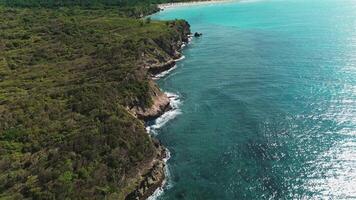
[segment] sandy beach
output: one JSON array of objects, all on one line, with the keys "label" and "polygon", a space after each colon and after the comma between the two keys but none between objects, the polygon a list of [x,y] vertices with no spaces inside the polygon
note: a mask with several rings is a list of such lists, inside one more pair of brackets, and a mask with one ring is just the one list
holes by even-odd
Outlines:
[{"label": "sandy beach", "polygon": [[186,2],[182,2],[168,3],[160,4],[157,6],[161,9],[165,9],[175,7],[188,6],[197,5],[210,4],[223,3],[227,3],[235,1],[238,1],[236,0],[209,0],[205,1],[198,1]]}]

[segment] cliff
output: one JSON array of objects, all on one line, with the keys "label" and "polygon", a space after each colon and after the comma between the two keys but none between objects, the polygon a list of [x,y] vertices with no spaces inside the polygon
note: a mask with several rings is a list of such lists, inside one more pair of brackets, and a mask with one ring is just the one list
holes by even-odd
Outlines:
[{"label": "cliff", "polygon": [[[143,68],[147,70],[148,76],[155,75],[162,72],[171,69],[175,64],[175,60],[181,57],[180,51],[183,44],[188,42],[190,31],[190,27],[188,23],[182,20],[177,20],[170,23],[168,27],[175,31],[173,31],[168,35],[164,37],[151,38],[144,41],[148,47],[144,49],[140,54],[139,65]],[[150,106],[146,107],[138,103],[133,105],[129,108],[134,115],[143,120],[151,120],[158,117],[166,111],[170,109],[169,102],[169,98],[163,93],[161,91],[153,81],[149,79],[149,95],[151,98],[153,103]]]},{"label": "cliff", "polygon": [[164,178],[162,158],[165,154],[164,148],[146,133],[143,121],[157,117],[169,108],[169,101],[150,78],[153,68],[165,68],[165,63],[179,56],[178,50],[181,43],[186,41],[190,26],[184,21],[158,22],[124,18],[113,9],[95,9],[91,10],[62,8],[57,10],[43,9],[17,9],[0,7],[0,175],[0,199],[105,199],[142,199],[154,191]]},{"label": "cliff", "polygon": [[[157,71],[161,72],[169,69],[174,66],[174,64],[167,66],[167,62],[175,62],[174,60],[180,57],[181,55],[180,51],[183,44],[188,42],[188,37],[190,34],[190,25],[186,22],[181,20],[179,21],[174,21],[170,26],[175,32],[169,37],[160,37],[149,41],[151,46],[159,47],[152,51],[150,49],[146,49],[141,55],[140,65],[141,65],[143,69],[148,70],[148,76],[156,74]],[[166,163],[162,160],[166,157],[166,149],[157,141],[155,141],[156,155],[151,162],[149,162],[142,166],[136,180],[136,187],[131,193],[126,196],[125,200],[140,200],[145,199],[154,193],[157,188],[161,186],[165,178],[164,168]],[[145,121],[152,120],[158,117],[170,109],[170,101],[166,94],[163,93],[152,80],[149,80],[150,95],[153,103],[149,106],[145,107],[138,104],[133,106],[128,110],[131,112],[138,118]]]}]

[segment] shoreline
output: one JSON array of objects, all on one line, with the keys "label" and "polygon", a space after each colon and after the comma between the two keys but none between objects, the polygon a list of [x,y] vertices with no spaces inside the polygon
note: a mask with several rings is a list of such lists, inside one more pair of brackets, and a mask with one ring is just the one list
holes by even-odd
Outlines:
[{"label": "shoreline", "polygon": [[[167,92],[163,93],[168,97],[169,101],[169,109],[165,110],[160,116],[155,119],[153,124],[146,126],[146,130],[149,135],[155,139],[158,140],[161,148],[165,149],[165,156],[160,158],[162,163],[163,161],[162,170],[164,175],[162,180],[158,181],[161,183],[155,189],[151,190],[151,194],[148,195],[146,199],[149,200],[154,200],[163,194],[166,187],[168,183],[168,178],[167,180],[169,174],[167,162],[171,157],[169,149],[167,148],[156,138],[157,134],[155,131],[159,129],[163,126],[169,121],[170,121],[180,114],[179,106],[180,104],[179,95],[173,93]],[[155,81],[168,75],[172,70],[176,69],[176,64],[170,68],[150,78]],[[180,51],[189,44],[190,38],[189,41],[181,45]],[[174,61],[181,61],[186,57],[183,55]],[[162,76],[156,77],[161,74],[165,74]]]},{"label": "shoreline", "polygon": [[181,7],[189,6],[202,5],[216,4],[221,3],[228,3],[236,1],[237,0],[207,0],[205,1],[200,1],[182,2],[178,2],[168,3],[158,4],[157,7],[161,10],[172,8]]},{"label": "shoreline", "polygon": [[[145,125],[147,133],[152,137],[159,142],[160,147],[164,149],[165,153],[161,160],[160,160],[163,164],[161,170],[165,174],[161,177],[164,178],[158,182],[161,183],[158,185],[146,196],[148,200],[154,200],[163,194],[168,184],[168,178],[169,174],[167,162],[171,157],[169,149],[167,148],[156,138],[157,134],[155,131],[159,129],[163,126],[169,121],[173,119],[181,113],[179,109],[180,103],[179,95],[172,93],[168,92],[164,92],[158,87],[169,100],[168,109],[161,113],[161,115],[154,119],[152,124],[148,125],[149,124]],[[178,62],[185,59],[185,57],[182,53],[183,49],[192,41],[193,36],[190,34],[186,35],[187,40],[183,42],[179,46],[177,50],[180,54],[179,58],[174,59],[174,65],[170,65],[170,67],[161,72],[157,74],[151,74],[150,79],[156,83],[157,80],[166,76],[172,71],[176,69],[176,62]]]},{"label": "shoreline", "polygon": [[178,61],[182,60],[186,57],[181,53],[184,47],[188,45],[192,39],[192,36],[190,30],[190,26],[187,22],[185,25],[185,29],[180,37],[170,42],[171,49],[168,57],[148,66],[144,65],[147,71],[147,75],[152,89],[152,99],[153,103],[151,107],[147,108],[133,107],[127,109],[133,116],[142,121],[148,134],[152,139],[156,148],[156,154],[153,160],[141,170],[135,189],[126,196],[125,200],[142,200],[146,199],[153,200],[160,196],[169,185],[167,180],[169,173],[167,162],[170,157],[170,151],[156,138],[157,134],[155,131],[159,129],[171,120],[181,113],[179,108],[180,102],[179,95],[164,91],[157,84],[156,80],[164,77],[174,70]]}]

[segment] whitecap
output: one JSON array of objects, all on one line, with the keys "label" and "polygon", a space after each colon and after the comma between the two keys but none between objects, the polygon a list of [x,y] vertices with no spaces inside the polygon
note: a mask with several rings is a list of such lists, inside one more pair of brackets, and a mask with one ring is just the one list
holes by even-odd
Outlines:
[{"label": "whitecap", "polygon": [[177,94],[166,92],[165,94],[167,95],[170,100],[170,103],[171,109],[153,121],[152,123],[153,124],[146,127],[146,131],[154,135],[158,134],[157,133],[156,130],[160,128],[166,124],[169,121],[173,119],[178,115],[181,114],[181,109],[180,111],[179,107],[181,103],[179,96]]},{"label": "whitecap", "polygon": [[188,43],[190,43],[192,41],[193,37],[193,35],[189,35],[188,38]]},{"label": "whitecap", "polygon": [[[167,181],[171,179],[171,177],[169,169],[167,163],[164,168],[165,178],[165,180],[163,182],[161,187],[157,188],[153,194],[146,199],[149,200],[157,200],[157,198],[163,194],[165,189],[168,189],[172,187],[173,186],[171,182]],[[171,154],[167,148],[166,151],[166,157],[162,160],[166,163],[171,158]]]},{"label": "whitecap", "polygon": [[[152,77],[153,80],[157,80],[164,77],[170,73],[172,71],[177,68],[177,65],[174,65],[173,67],[156,75]],[[174,62],[178,62],[186,58],[185,57],[184,55],[179,58],[174,60],[176,61]]]},{"label": "whitecap", "polygon": [[[174,119],[177,115],[181,114],[181,110],[179,108],[181,101],[179,97],[179,95],[173,93],[167,92],[164,93],[168,96],[169,100],[170,98],[170,103],[171,109],[155,120],[153,121],[152,125],[146,127],[146,131],[151,134],[155,135],[157,134],[156,130],[160,128],[166,124],[169,120]],[[166,150],[166,156],[163,160],[166,164],[164,168],[165,178],[165,179],[160,187],[156,189],[154,193],[149,197],[148,196],[147,200],[155,200],[164,193],[164,190],[168,189],[172,187],[173,187],[173,183],[170,181],[171,177],[167,162],[171,157],[171,153],[167,148]]]},{"label": "whitecap", "polygon": [[173,67],[168,70],[162,72],[152,77],[153,80],[156,80],[164,77],[170,73],[172,71],[177,68],[177,65],[174,65]]},{"label": "whitecap", "polygon": [[[157,129],[161,128],[162,127],[169,121],[173,119],[180,114],[181,114],[181,110],[179,108],[181,101],[179,97],[179,95],[173,93],[165,92],[165,93],[168,97],[170,99],[170,103],[171,109],[156,119],[148,125],[146,127],[146,132],[152,135],[157,135]],[[157,200],[159,196],[161,196],[164,192],[164,190],[173,187],[173,182],[169,181],[171,176],[170,173],[167,163],[167,162],[171,157],[171,155],[168,149],[166,149],[166,156],[163,160],[166,164],[164,168],[165,177],[166,177],[161,186],[155,190],[155,191],[152,195],[147,198],[147,200]],[[151,78],[154,80],[156,80],[165,76],[175,69],[178,65],[175,65],[171,68]],[[183,43],[181,47],[181,49],[182,49],[188,45],[192,40],[192,35],[189,35],[187,43]],[[175,60],[177,62],[182,60],[186,58],[185,57],[184,55],[179,58]]]},{"label": "whitecap", "polygon": [[[174,60],[177,62],[182,60],[186,58],[185,57],[183,54],[180,58]],[[183,43],[182,47],[184,45]]]}]

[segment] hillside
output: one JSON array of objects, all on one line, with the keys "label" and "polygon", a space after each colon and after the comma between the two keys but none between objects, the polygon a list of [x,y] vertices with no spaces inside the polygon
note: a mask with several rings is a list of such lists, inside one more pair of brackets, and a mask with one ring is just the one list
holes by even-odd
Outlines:
[{"label": "hillside", "polygon": [[[137,18],[151,14],[160,10],[156,5],[162,3],[179,2],[183,2],[195,1],[197,0],[59,0],[48,0],[44,1],[36,0],[0,0],[0,5],[9,7],[22,8],[61,8],[65,7],[70,8],[74,8],[97,9],[97,10],[104,9],[113,9],[117,11],[121,16],[128,17],[132,17]],[[199,0],[204,1],[206,0]]]},{"label": "hillside", "polygon": [[159,22],[148,20],[123,18],[123,13],[114,8],[99,9],[69,8],[50,9],[42,8],[16,8],[0,7],[0,199],[104,199],[123,199],[131,192],[130,198],[143,198],[142,194],[131,193],[144,181],[144,173],[152,171],[153,161],[159,160],[164,152],[158,143],[145,132],[143,121],[137,118],[145,119],[145,111],[155,104],[155,99],[160,96],[165,97],[149,77],[149,65],[159,66],[178,56],[177,50],[182,42],[186,41],[190,26],[184,21]]}]

